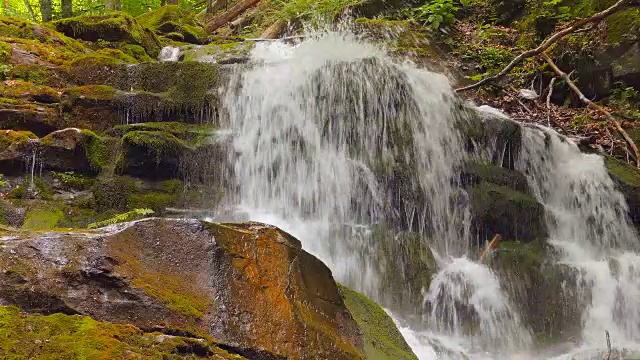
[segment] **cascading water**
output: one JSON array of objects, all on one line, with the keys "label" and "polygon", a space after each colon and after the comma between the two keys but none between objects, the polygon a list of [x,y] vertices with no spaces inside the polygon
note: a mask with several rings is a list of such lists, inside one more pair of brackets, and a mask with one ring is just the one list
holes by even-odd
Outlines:
[{"label": "cascading water", "polygon": [[[455,98],[446,77],[392,61],[379,49],[348,34],[328,32],[293,46],[277,42],[258,45],[252,54],[251,68],[238,76],[225,101],[234,133],[234,173],[238,182],[240,207],[254,220],[276,224],[301,239],[304,247],[327,263],[338,279],[351,285],[384,303],[384,290],[380,286],[380,273],[391,269],[377,264],[384,263],[385,254],[378,251],[368,228],[378,222],[392,223],[397,228],[422,234],[421,247],[427,247],[429,239],[443,269],[433,282],[430,292],[425,295],[431,310],[423,315],[428,326],[447,336],[469,336],[473,339],[465,351],[494,350],[500,352],[528,345],[530,334],[520,323],[517,312],[512,311],[495,275],[487,268],[465,259],[470,245],[468,201],[457,177],[465,152],[454,124],[457,116]],[[418,352],[433,355],[431,336],[416,336],[428,350]],[[470,313],[479,327],[465,322]],[[364,228],[365,237],[350,236]],[[451,300],[457,301],[456,306],[448,306]]]},{"label": "cascading water", "polygon": [[582,344],[585,349],[603,349],[605,330],[609,331],[615,345],[637,349],[640,338],[640,241],[626,217],[628,208],[623,197],[616,189],[607,172],[603,159],[599,155],[582,154],[577,146],[549,129],[539,128],[524,128],[522,151],[519,168],[528,175],[530,185],[539,201],[545,205],[550,229],[550,242],[560,253],[560,261],[576,270],[578,288],[584,309],[582,315]]}]

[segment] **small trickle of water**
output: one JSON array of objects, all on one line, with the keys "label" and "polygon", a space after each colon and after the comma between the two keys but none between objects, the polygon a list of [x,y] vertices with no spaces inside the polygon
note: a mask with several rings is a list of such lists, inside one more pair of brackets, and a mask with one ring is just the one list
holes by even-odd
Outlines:
[{"label": "small trickle of water", "polygon": [[176,47],[168,46],[164,46],[161,50],[158,56],[158,60],[164,62],[177,62],[180,58],[180,49]]},{"label": "small trickle of water", "polygon": [[640,241],[626,216],[628,208],[623,196],[617,191],[600,156],[591,154],[582,154],[576,145],[551,130],[542,128],[524,128],[520,169],[527,174],[530,185],[539,201],[545,205],[550,233],[550,242],[560,253],[561,262],[576,270],[578,290],[584,307],[583,314],[582,341],[584,346],[602,348],[605,344],[605,330],[609,331],[615,344],[622,346],[631,345],[636,347],[640,340],[640,260]]}]

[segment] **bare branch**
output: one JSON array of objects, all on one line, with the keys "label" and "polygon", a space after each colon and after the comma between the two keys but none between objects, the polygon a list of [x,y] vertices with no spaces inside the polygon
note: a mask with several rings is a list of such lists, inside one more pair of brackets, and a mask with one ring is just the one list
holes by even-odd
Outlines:
[{"label": "bare branch", "polygon": [[605,109],[589,100],[578,88],[569,77],[566,73],[559,69],[553,61],[544,51],[541,56],[551,67],[556,73],[556,74],[564,79],[570,87],[586,105],[605,115],[614,125],[616,129],[622,136],[634,152],[636,162],[636,166],[640,168],[640,153],[635,143],[623,128],[618,120]]},{"label": "bare branch", "polygon": [[609,8],[601,12],[595,14],[587,18],[581,19],[574,22],[569,26],[545,39],[537,48],[526,51],[521,54],[514,59],[499,73],[497,75],[486,78],[474,84],[464,87],[456,89],[455,92],[461,92],[477,88],[487,83],[496,81],[507,75],[512,69],[525,59],[538,55],[546,50],[563,37],[576,31],[588,24],[599,22],[633,4],[635,0],[620,0]]}]

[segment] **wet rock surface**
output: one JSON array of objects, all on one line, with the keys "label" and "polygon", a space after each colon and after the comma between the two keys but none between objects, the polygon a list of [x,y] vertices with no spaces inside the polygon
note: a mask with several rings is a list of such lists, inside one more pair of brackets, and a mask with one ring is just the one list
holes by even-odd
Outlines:
[{"label": "wet rock surface", "polygon": [[[361,324],[372,321],[369,314],[359,311],[356,323],[340,292],[349,291],[349,302],[354,306],[356,294],[348,290],[339,290],[328,268],[316,258],[302,250],[299,241],[275,227],[259,223],[225,224],[186,220],[150,219],[90,232],[35,232],[7,233],[0,241],[0,304],[17,306],[24,313],[86,315],[99,321],[132,325],[147,332],[159,331],[165,334],[193,338],[212,337],[217,347],[250,359],[305,359],[330,358],[345,359],[398,357],[371,357],[363,342]],[[382,345],[366,330],[367,346],[373,341],[378,351],[394,353],[391,348],[399,347],[404,358],[414,358],[388,317],[377,312],[377,321],[386,325],[394,335]]]}]

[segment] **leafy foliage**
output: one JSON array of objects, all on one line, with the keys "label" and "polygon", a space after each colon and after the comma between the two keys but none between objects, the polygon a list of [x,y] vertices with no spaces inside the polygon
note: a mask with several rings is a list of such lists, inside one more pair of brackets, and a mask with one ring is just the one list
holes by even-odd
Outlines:
[{"label": "leafy foliage", "polygon": [[631,87],[626,86],[621,82],[616,83],[617,87],[612,90],[609,100],[610,105],[620,109],[620,112],[631,118],[640,118],[640,92]]},{"label": "leafy foliage", "polygon": [[438,30],[443,26],[449,26],[454,24],[456,20],[455,15],[459,8],[455,0],[432,0],[427,3],[419,7],[414,10],[414,18],[417,20],[422,22],[430,27],[434,30]]},{"label": "leafy foliage", "polygon": [[154,212],[153,210],[145,208],[140,209],[135,209],[131,211],[125,213],[119,214],[109,219],[102,221],[94,223],[89,224],[88,227],[89,229],[93,229],[106,226],[111,225],[118,223],[129,221],[141,218],[147,215],[153,214]]}]

